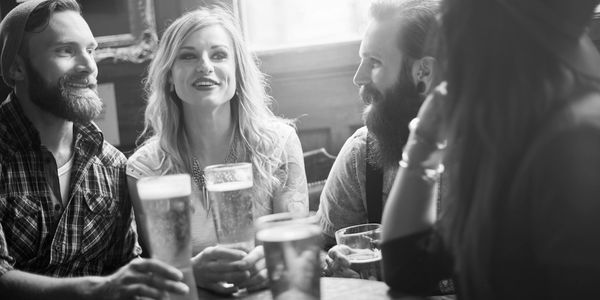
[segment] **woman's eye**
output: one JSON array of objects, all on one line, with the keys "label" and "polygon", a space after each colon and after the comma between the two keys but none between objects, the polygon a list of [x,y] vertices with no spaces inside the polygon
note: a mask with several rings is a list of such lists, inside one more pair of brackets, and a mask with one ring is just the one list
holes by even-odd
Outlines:
[{"label": "woman's eye", "polygon": [[213,59],[218,60],[223,60],[228,58],[228,54],[225,52],[217,52],[212,55],[212,57]]},{"label": "woman's eye", "polygon": [[197,57],[194,54],[190,53],[183,53],[178,56],[179,59],[186,60],[194,59]]}]

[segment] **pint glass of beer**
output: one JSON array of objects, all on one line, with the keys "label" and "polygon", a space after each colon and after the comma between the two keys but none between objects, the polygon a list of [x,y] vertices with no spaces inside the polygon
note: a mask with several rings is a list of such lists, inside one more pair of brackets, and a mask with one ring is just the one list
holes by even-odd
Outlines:
[{"label": "pint glass of beer", "polygon": [[311,300],[320,299],[320,271],[321,229],[314,217],[302,218],[296,218],[292,213],[278,213],[257,218],[256,225],[257,232],[256,236],[257,241],[263,243],[270,287],[274,300]]},{"label": "pint glass of beer", "polygon": [[218,244],[225,247],[234,248],[249,252],[255,247],[254,242],[252,193],[253,181],[252,167],[251,163],[235,163],[233,164],[223,164],[207,166],[204,170],[205,182],[208,195],[213,216]]},{"label": "pint glass of beer", "polygon": [[141,205],[135,205],[143,210],[139,212],[144,216],[142,225],[152,257],[165,262],[181,270],[184,275],[184,280],[191,292],[187,295],[178,295],[170,294],[170,299],[193,300],[198,299],[195,281],[191,265],[191,236],[190,219],[191,215],[190,206],[191,180],[188,174],[171,175],[141,178],[136,184]]},{"label": "pint glass of beer", "polygon": [[379,246],[381,231],[380,224],[372,223],[370,224],[363,224],[346,227],[335,232],[336,241],[338,245],[345,245],[351,248],[351,253],[347,256],[351,264],[350,268],[357,272],[362,279],[375,280],[382,280],[381,261],[381,254]]}]

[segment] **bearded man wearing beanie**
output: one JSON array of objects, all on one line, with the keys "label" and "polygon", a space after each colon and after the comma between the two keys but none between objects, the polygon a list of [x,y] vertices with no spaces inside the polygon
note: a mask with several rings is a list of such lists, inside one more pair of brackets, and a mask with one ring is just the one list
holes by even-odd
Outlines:
[{"label": "bearded man wearing beanie", "polygon": [[161,298],[167,292],[186,293],[188,288],[182,281],[182,274],[179,270],[153,259],[140,259],[131,203],[127,192],[124,155],[104,140],[101,132],[92,121],[103,109],[96,88],[97,67],[93,56],[97,44],[88,25],[80,14],[80,8],[75,0],[29,0],[15,7],[0,23],[0,67],[3,80],[12,89],[8,97],[0,106],[0,293],[3,299],[128,299],[138,296]]}]

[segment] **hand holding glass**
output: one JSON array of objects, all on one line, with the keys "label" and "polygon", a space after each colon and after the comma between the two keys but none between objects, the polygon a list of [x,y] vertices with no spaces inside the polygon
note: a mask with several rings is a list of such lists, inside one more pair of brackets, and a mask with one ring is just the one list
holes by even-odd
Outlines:
[{"label": "hand holding glass", "polygon": [[206,189],[207,189],[217,236],[218,244],[226,247],[239,249],[249,253],[254,247],[253,214],[252,195],[253,180],[252,167],[251,163],[237,163],[235,164],[224,164],[208,166],[204,170]]},{"label": "hand holding glass", "polygon": [[362,224],[348,227],[338,230],[335,234],[337,245],[344,245],[349,247],[351,251],[347,256],[350,263],[350,268],[358,273],[361,279],[378,280],[382,280],[381,263],[381,254],[379,246],[381,231],[380,224]]}]

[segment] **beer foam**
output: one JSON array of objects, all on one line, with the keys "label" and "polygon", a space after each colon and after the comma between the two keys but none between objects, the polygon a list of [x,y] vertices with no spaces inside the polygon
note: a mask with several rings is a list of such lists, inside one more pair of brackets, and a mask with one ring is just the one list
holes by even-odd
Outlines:
[{"label": "beer foam", "polygon": [[380,250],[376,249],[371,250],[369,249],[357,249],[358,253],[354,253],[347,256],[349,261],[352,263],[366,263],[380,260],[381,258],[381,254]]},{"label": "beer foam", "polygon": [[191,194],[191,179],[189,174],[176,174],[172,175],[157,176],[141,178],[137,183],[137,187],[139,198],[143,200],[156,200],[187,196]]},{"label": "beer foam", "polygon": [[211,192],[225,192],[230,191],[241,190],[249,188],[253,186],[253,182],[251,181],[242,181],[240,182],[226,182],[214,184],[211,184],[207,183],[206,185],[206,189]]},{"label": "beer foam", "polygon": [[286,225],[269,227],[258,231],[257,235],[257,239],[264,242],[280,242],[300,240],[306,239],[321,234],[321,230],[319,226],[315,225],[301,224],[294,224],[292,225]]}]

